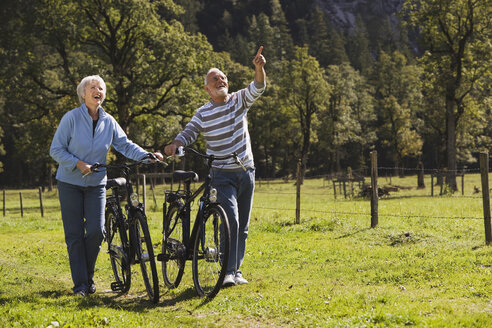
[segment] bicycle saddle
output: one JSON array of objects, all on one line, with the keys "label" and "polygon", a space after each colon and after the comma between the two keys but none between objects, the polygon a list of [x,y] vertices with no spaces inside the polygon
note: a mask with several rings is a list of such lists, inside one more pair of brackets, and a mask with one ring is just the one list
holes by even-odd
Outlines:
[{"label": "bicycle saddle", "polygon": [[111,179],[109,179],[107,180],[105,188],[108,189],[112,188],[113,187],[124,187],[126,184],[126,179],[122,177],[119,178]]},{"label": "bicycle saddle", "polygon": [[192,171],[185,171],[177,170],[173,172],[173,178],[179,181],[183,181],[188,180],[198,181],[199,177],[198,177],[197,173],[196,173]]}]

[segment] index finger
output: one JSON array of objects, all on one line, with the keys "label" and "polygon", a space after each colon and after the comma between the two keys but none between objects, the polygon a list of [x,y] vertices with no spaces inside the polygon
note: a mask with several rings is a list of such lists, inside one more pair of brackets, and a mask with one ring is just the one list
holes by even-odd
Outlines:
[{"label": "index finger", "polygon": [[255,57],[259,56],[259,54],[260,56],[263,49],[263,46],[260,46]]}]

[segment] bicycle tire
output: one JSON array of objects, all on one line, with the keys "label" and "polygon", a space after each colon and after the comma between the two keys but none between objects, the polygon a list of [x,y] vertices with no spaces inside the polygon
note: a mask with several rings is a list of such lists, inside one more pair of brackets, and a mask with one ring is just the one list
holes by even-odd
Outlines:
[{"label": "bicycle tire", "polygon": [[141,212],[137,210],[136,215],[135,228],[136,256],[141,268],[143,279],[147,293],[151,301],[157,303],[159,299],[159,284],[154,252],[149,231],[146,216]]},{"label": "bicycle tire", "polygon": [[118,291],[125,294],[130,289],[131,283],[131,272],[128,254],[128,240],[127,231],[124,226],[120,227],[124,222],[117,210],[113,208],[106,208],[105,221],[106,240],[108,247],[108,252],[115,281],[111,285],[111,289],[114,291]]},{"label": "bicycle tire", "polygon": [[180,206],[177,202],[170,205],[163,221],[164,232],[162,242],[162,249],[163,259],[161,263],[162,267],[162,272],[164,283],[169,289],[177,288],[181,281],[184,271],[186,260],[186,247],[183,243],[183,219],[180,214]]},{"label": "bicycle tire", "polygon": [[223,208],[217,204],[212,204],[206,208],[203,220],[198,228],[197,234],[194,243],[192,266],[193,277],[195,289],[199,296],[204,297],[213,298],[219,291],[221,287],[226,273],[230,248],[230,231],[227,216]]}]

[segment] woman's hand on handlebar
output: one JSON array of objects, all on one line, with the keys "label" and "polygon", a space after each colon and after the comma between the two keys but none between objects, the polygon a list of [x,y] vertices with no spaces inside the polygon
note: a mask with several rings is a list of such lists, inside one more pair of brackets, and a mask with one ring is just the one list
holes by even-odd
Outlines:
[{"label": "woman's hand on handlebar", "polygon": [[150,153],[156,158],[151,158],[151,160],[153,160],[162,161],[163,159],[163,155],[159,152],[153,152],[155,153]]},{"label": "woman's hand on handlebar", "polygon": [[163,155],[159,152],[153,152],[155,153],[148,152],[147,154],[140,162],[147,164],[155,163],[157,162],[162,163],[163,157]]},{"label": "woman's hand on handlebar", "polygon": [[91,165],[88,164],[82,161],[83,160],[78,160],[76,167],[80,170],[84,177],[92,173],[91,169]]}]

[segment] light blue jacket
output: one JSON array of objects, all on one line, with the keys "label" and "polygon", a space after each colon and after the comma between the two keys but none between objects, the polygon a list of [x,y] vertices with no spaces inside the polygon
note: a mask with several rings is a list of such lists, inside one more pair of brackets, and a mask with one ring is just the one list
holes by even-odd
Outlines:
[{"label": "light blue jacket", "polygon": [[106,181],[106,172],[103,170],[84,177],[81,172],[76,166],[79,159],[91,165],[97,162],[106,164],[106,157],[111,145],[119,152],[128,158],[135,160],[141,160],[147,153],[147,152],[127,138],[126,134],[113,117],[105,112],[100,106],[99,109],[99,118],[93,135],[93,121],[85,104],[68,112],[63,116],[53,138],[50,150],[50,155],[59,165],[56,177],[59,181],[80,186],[92,186],[105,185]]}]

